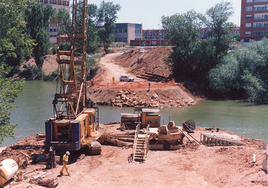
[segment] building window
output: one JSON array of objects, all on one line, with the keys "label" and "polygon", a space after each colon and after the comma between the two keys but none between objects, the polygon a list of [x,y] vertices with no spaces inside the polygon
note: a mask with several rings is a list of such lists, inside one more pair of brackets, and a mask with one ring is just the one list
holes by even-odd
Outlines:
[{"label": "building window", "polygon": [[261,28],[266,27],[264,28],[268,27],[268,22],[254,22],[253,24],[253,28]]},{"label": "building window", "polygon": [[122,29],[119,29],[119,33],[122,33]]},{"label": "building window", "polygon": [[268,31],[266,30],[262,31],[253,31],[252,34],[254,36],[268,36]]},{"label": "building window", "polygon": [[252,11],[252,7],[251,6],[247,6],[249,7],[246,7],[246,11]]},{"label": "building window", "polygon": [[268,2],[268,0],[254,0],[255,3],[260,2]]},{"label": "building window", "polygon": [[252,3],[252,0],[246,0],[246,3]]},{"label": "building window", "polygon": [[254,17],[254,19],[268,19],[268,14],[255,14]]},{"label": "building window", "polygon": [[251,23],[246,23],[245,26],[247,28],[251,28]]},{"label": "building window", "polygon": [[245,32],[245,36],[251,36],[251,32]]},{"label": "building window", "polygon": [[252,15],[246,15],[246,20],[251,20],[252,19]]},{"label": "building window", "polygon": [[54,32],[57,32],[57,29],[54,29]]},{"label": "building window", "polygon": [[263,11],[268,10],[267,7],[268,9],[268,5],[261,5],[257,6],[254,6],[254,11]]},{"label": "building window", "polygon": [[123,29],[123,33],[127,33],[127,29]]}]

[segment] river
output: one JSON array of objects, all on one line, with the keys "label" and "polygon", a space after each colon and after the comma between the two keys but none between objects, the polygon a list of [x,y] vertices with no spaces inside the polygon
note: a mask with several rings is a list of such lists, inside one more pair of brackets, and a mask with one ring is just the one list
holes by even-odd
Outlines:
[{"label": "river", "polygon": [[[180,126],[187,119],[192,119],[196,124],[196,126],[209,127],[216,125],[218,128],[233,132],[244,137],[249,138],[260,139],[268,143],[268,105],[258,105],[242,102],[238,102],[226,100],[222,101],[203,100],[198,102],[198,104],[189,107],[161,109],[160,111],[161,119],[161,124],[167,124],[170,120],[175,121],[175,124]],[[16,142],[28,136],[33,136],[39,133],[45,133],[45,121],[53,115],[53,109],[52,102],[56,88],[56,83],[51,82],[33,81],[26,81],[25,87],[18,97],[15,101],[14,105],[20,106],[11,112],[11,123],[18,123],[15,132],[16,139],[6,138],[2,146],[7,146]],[[99,106],[100,110],[100,123],[105,123],[109,121],[120,121],[120,116],[121,112],[133,112],[133,108],[123,108],[117,107]]]}]

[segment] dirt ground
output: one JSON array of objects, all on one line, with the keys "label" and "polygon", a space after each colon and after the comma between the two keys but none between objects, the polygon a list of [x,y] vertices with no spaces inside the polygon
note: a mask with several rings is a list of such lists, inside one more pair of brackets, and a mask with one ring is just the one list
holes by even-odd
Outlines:
[{"label": "dirt ground", "polygon": [[[30,185],[33,187],[41,187],[38,185],[29,183],[28,180],[45,171],[47,175],[44,179],[58,178],[58,188],[73,187],[94,187],[101,188],[110,187],[114,188],[125,187],[183,187],[224,188],[237,187],[250,188],[267,187],[267,172],[262,170],[262,163],[265,158],[265,153],[266,143],[260,140],[249,140],[226,131],[220,130],[217,134],[244,142],[244,146],[218,146],[210,147],[188,143],[186,138],[184,138],[184,144],[179,150],[160,150],[156,151],[150,150],[147,160],[142,163],[134,162],[128,163],[128,157],[132,152],[132,148],[128,148],[108,145],[102,145],[102,151],[101,155],[92,156],[86,155],[82,152],[71,152],[68,167],[71,174],[70,178],[65,172],[63,176],[59,174],[62,164],[52,169],[46,169],[46,165],[43,161],[35,165],[30,165],[25,169],[21,169],[29,179],[19,182],[14,180],[5,185],[7,187],[26,187]],[[4,149],[0,156],[1,160],[7,158],[13,158],[15,161],[18,155],[23,158],[21,151],[29,155],[33,153],[40,154],[44,152],[43,139],[36,139],[36,137],[29,137],[17,143]],[[103,125],[102,123],[100,132],[114,132],[119,126],[119,124],[111,125]],[[193,135],[198,140],[200,133],[212,133],[199,126]],[[253,164],[253,154],[256,154],[256,162]]]},{"label": "dirt ground", "polygon": [[[145,106],[152,106],[160,108],[188,106],[193,104],[201,98],[203,98],[203,96],[199,94],[193,93],[184,87],[183,83],[167,82],[154,82],[150,81],[150,90],[148,93],[148,88],[149,80],[139,78],[136,76],[148,72],[170,78],[171,72],[164,60],[169,54],[172,48],[164,47],[159,47],[157,48],[148,49],[144,48],[135,50],[134,49],[123,53],[115,53],[106,55],[100,59],[99,66],[102,71],[94,79],[94,87],[88,87],[88,98],[95,102],[95,103],[107,105],[115,105],[111,101],[115,101],[117,92],[121,90],[128,90],[128,97],[133,98],[133,95],[140,98],[139,103],[145,103]],[[134,78],[134,82],[120,82],[119,77],[122,75],[127,75]],[[156,99],[152,96],[157,96],[157,99]],[[87,85],[91,86],[91,82]]]}]

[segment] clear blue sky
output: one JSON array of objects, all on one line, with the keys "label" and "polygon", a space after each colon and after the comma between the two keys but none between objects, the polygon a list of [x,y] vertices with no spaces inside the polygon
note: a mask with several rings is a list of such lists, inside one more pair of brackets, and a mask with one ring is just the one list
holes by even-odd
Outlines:
[{"label": "clear blue sky", "polygon": [[[241,0],[105,0],[105,2],[112,2],[115,4],[120,4],[122,9],[118,12],[118,16],[117,23],[143,23],[143,29],[156,29],[161,28],[161,16],[169,16],[173,15],[177,13],[185,13],[190,10],[194,10],[198,13],[204,14],[206,11],[208,9],[223,1],[226,2],[231,2],[234,9],[234,15],[229,20],[238,26],[240,26],[241,2]],[[95,4],[99,6],[102,0],[88,0],[88,4]]]}]

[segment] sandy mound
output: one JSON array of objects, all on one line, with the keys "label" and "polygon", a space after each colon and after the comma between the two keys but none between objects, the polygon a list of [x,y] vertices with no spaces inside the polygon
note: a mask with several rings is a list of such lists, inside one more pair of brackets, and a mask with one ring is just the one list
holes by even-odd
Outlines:
[{"label": "sandy mound", "polygon": [[164,59],[168,57],[171,51],[171,48],[167,47],[155,47],[157,48],[148,49],[132,50],[123,54],[117,58],[116,59],[117,64],[121,65],[123,67],[130,68],[132,74],[143,74],[146,72],[150,72],[156,74],[162,75],[168,77],[171,73],[170,69],[169,68],[166,64],[164,60]]}]

